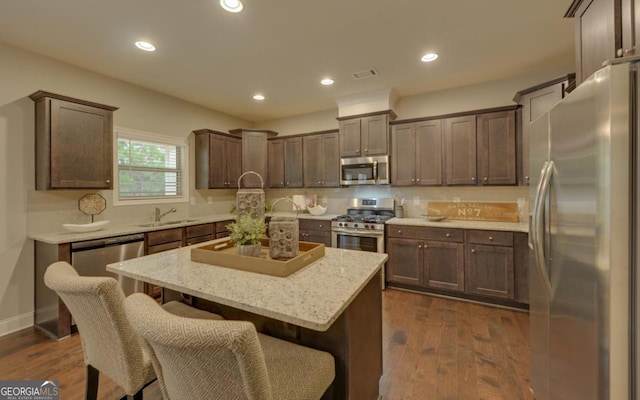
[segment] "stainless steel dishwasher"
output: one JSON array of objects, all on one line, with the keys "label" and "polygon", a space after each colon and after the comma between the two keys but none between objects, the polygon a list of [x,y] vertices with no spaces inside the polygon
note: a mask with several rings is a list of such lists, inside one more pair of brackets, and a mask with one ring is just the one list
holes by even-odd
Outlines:
[{"label": "stainless steel dishwasher", "polygon": [[143,282],[111,273],[106,270],[106,265],[113,263],[143,256],[144,254],[144,235],[143,233],[71,243],[71,256],[72,264],[80,276],[108,276],[113,277],[119,281],[125,295],[144,291],[144,286]]}]

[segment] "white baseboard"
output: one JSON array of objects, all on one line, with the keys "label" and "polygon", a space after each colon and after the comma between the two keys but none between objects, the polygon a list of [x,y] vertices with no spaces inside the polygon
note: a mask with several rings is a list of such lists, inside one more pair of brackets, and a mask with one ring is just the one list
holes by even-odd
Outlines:
[{"label": "white baseboard", "polygon": [[34,322],[34,312],[24,314],[20,315],[4,320],[0,321],[0,337],[17,331],[23,329],[33,326]]}]

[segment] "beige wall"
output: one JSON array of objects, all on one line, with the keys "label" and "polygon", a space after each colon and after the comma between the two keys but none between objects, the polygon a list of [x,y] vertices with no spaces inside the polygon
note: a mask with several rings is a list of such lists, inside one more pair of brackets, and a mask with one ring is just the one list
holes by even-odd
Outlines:
[{"label": "beige wall", "polygon": [[[223,131],[243,127],[251,127],[251,123],[155,92],[0,44],[0,284],[0,335],[32,324],[33,306],[33,242],[27,239],[27,232],[43,232],[61,230],[60,224],[86,218],[77,209],[77,199],[88,192],[78,191],[35,192],[34,187],[34,106],[28,95],[38,90],[43,90],[119,107],[114,116],[114,125],[140,130],[187,138],[194,129],[209,128]],[[107,199],[108,209],[100,217],[106,219],[151,218],[153,206],[111,207],[112,192],[102,192]],[[216,204],[207,204],[206,199],[213,191],[191,192],[197,204],[191,207],[195,213],[215,212]],[[179,205],[181,214],[188,215],[191,211],[187,202]],[[230,194],[220,193],[222,199]],[[191,188],[194,181],[191,173]],[[193,171],[193,156],[191,162]]]},{"label": "beige wall", "polygon": [[[568,65],[563,67],[551,69],[534,75],[520,76],[506,79],[422,94],[412,96],[402,97],[397,100],[393,109],[399,120],[431,116],[489,108],[513,105],[513,98],[516,92],[553,79],[573,71],[573,65]],[[272,130],[284,135],[332,129],[338,129],[338,110],[337,106],[333,109],[287,118],[256,123],[255,128]]]}]

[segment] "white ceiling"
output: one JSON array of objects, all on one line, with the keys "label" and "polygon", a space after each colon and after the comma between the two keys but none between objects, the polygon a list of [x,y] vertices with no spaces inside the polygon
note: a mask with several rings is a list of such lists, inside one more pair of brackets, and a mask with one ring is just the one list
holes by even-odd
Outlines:
[{"label": "white ceiling", "polygon": [[[562,18],[571,0],[243,0],[245,8],[239,15],[226,12],[213,0],[1,0],[0,5],[0,41],[251,121],[261,121],[334,108],[336,98],[381,89],[393,88],[399,97],[542,71],[564,65],[573,57],[573,20]],[[380,73],[377,77],[356,81],[350,73],[374,67]],[[146,40],[156,44],[157,52],[142,52],[133,46],[135,40]],[[437,52],[441,56],[435,63],[425,64],[418,60],[426,52]],[[336,81],[332,87],[320,86],[319,80],[329,75]],[[251,98],[255,92],[263,93],[267,99],[260,103]]]}]

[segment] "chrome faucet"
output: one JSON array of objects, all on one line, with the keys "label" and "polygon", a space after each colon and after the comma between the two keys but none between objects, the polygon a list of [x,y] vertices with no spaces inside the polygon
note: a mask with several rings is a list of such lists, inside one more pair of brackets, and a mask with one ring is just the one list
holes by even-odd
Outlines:
[{"label": "chrome faucet", "polygon": [[158,223],[159,223],[162,217],[170,213],[176,212],[177,211],[176,208],[172,208],[166,212],[161,214],[160,209],[157,207],[156,206],[155,213],[155,222]]}]

